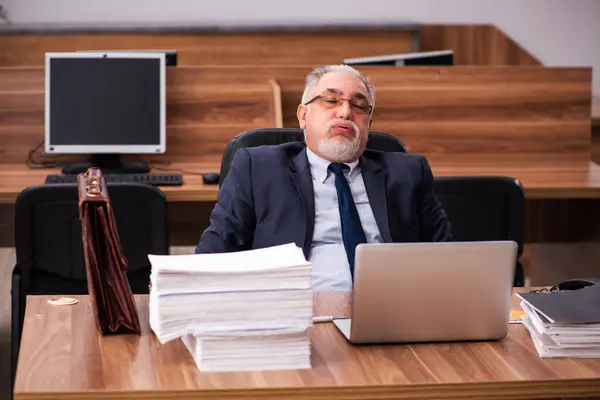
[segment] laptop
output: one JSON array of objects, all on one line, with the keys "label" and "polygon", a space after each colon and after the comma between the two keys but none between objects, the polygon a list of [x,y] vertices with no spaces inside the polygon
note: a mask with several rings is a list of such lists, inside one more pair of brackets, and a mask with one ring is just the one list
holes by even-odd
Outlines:
[{"label": "laptop", "polygon": [[504,338],[508,331],[513,283],[518,247],[515,241],[482,241],[474,242],[394,243],[359,244],[356,249],[355,266],[350,318],[335,319],[334,324],[349,342],[358,344],[379,343],[404,343],[495,340]]}]

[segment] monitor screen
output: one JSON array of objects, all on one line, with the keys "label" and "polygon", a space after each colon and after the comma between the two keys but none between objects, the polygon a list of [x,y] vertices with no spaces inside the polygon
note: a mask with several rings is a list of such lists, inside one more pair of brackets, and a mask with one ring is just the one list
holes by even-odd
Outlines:
[{"label": "monitor screen", "polygon": [[160,53],[46,53],[46,131],[45,144],[46,152],[53,153],[99,154],[106,153],[122,154],[135,153],[164,153],[166,148],[165,97],[165,55]]},{"label": "monitor screen", "polygon": [[353,58],[345,59],[343,64],[361,66],[401,66],[454,66],[454,55],[452,50],[442,50],[440,51],[422,52],[403,54],[384,55],[380,56]]}]

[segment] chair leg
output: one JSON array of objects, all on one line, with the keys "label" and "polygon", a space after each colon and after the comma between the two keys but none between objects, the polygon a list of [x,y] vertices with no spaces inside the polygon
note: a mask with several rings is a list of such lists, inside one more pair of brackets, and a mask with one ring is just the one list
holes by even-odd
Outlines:
[{"label": "chair leg", "polygon": [[523,287],[525,283],[525,280],[524,271],[520,261],[517,261],[516,268],[515,267],[514,287]]}]

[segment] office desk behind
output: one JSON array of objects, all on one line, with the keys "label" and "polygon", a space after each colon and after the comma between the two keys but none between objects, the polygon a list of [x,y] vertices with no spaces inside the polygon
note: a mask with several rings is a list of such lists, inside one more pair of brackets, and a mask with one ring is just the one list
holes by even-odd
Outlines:
[{"label": "office desk behind", "polygon": [[[433,155],[428,158],[435,175],[444,176],[496,175],[509,176],[519,180],[524,187],[526,199],[587,199],[600,198],[600,166],[588,160],[569,157],[537,158],[533,155],[522,154],[494,156],[493,155],[476,155],[455,157],[445,155],[437,156]],[[220,168],[220,159],[216,157],[199,157],[197,161],[185,162],[173,162],[170,166],[152,171],[158,173],[171,171],[182,173],[184,181],[183,186],[160,186],[170,202],[214,202],[217,198],[219,186],[203,184],[201,174],[205,172],[218,172]],[[2,164],[0,171],[0,204],[13,204],[20,191],[29,186],[43,184],[47,174],[60,173],[59,169],[29,169],[23,164]]]},{"label": "office desk behind", "polygon": [[[512,324],[504,341],[435,344],[351,346],[331,323],[316,324],[311,330],[312,346],[312,370],[212,373],[199,372],[187,350],[179,340],[160,345],[148,326],[148,296],[140,295],[136,299],[143,329],[142,336],[123,335],[102,337],[97,333],[88,296],[76,296],[81,302],[73,306],[53,306],[46,303],[50,296],[29,296],[15,387],[15,399],[49,399],[118,398],[122,399],[181,398],[231,399],[235,398],[352,399],[468,398],[503,398],[600,396],[600,359],[540,359],[524,326]],[[315,315],[349,315],[349,297],[346,293],[315,294]],[[518,307],[516,296],[512,306]]]},{"label": "office desk behind", "polygon": [[[497,175],[510,176],[519,180],[524,187],[526,199],[526,242],[566,242],[595,240],[600,237],[600,215],[596,212],[600,195],[600,166],[588,160],[569,157],[549,159],[537,159],[530,155],[509,155],[498,157],[482,155],[466,157],[429,156],[434,174],[441,176],[480,175]],[[175,162],[169,166],[169,170],[183,173],[183,186],[171,186],[161,187],[169,202],[170,237],[172,245],[185,246],[196,245],[201,233],[209,224],[209,218],[218,194],[218,185],[203,185],[201,173],[220,171],[220,160],[216,158],[199,158],[193,162]],[[48,173],[59,173],[59,169],[29,169],[23,164],[2,164],[0,171],[0,246],[13,246],[14,219],[13,204],[21,190],[29,186],[43,184]],[[168,172],[162,168],[155,172]]]}]

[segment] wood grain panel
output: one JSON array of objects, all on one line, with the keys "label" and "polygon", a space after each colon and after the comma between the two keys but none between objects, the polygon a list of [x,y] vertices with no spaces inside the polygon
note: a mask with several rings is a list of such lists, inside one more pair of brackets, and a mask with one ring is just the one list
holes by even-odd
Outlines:
[{"label": "wood grain panel", "polygon": [[558,124],[550,121],[543,121],[539,123],[507,122],[496,121],[490,122],[481,122],[474,126],[472,122],[404,122],[400,123],[375,121],[372,126],[372,130],[386,132],[398,137],[406,144],[409,152],[431,156],[435,154],[461,154],[466,157],[470,154],[494,154],[510,152],[524,155],[531,154],[551,155],[564,152],[580,154],[584,159],[588,157],[590,139],[583,135],[575,136],[572,132],[582,132],[587,130],[587,124],[579,122]]},{"label": "wood grain panel", "polygon": [[[477,152],[492,153],[510,151],[544,153],[578,153],[589,159],[590,136],[591,70],[587,68],[501,67],[490,67],[413,68],[365,67],[360,69],[376,85],[377,95],[373,128],[394,134],[404,140],[413,151],[426,154],[449,153],[469,153],[475,148]],[[297,128],[296,109],[304,87],[304,77],[311,70],[311,66],[257,66],[250,69],[241,67],[201,67],[202,72],[194,73],[195,68],[182,68],[175,78],[179,84],[199,85],[217,80],[229,84],[275,78],[281,87],[284,126]]]},{"label": "wood grain panel", "polygon": [[[48,296],[29,296],[15,388],[15,399],[100,398],[192,398],[196,397],[225,399],[245,397],[309,399],[339,398],[352,399],[480,398],[485,399],[504,398],[600,396],[600,359],[540,359],[525,328],[517,324],[511,324],[505,340],[462,343],[410,344],[357,346],[350,345],[331,323],[316,324],[311,330],[312,358],[313,367],[309,370],[208,373],[199,372],[186,349],[178,340],[160,345],[148,326],[148,296],[136,296],[143,332],[141,336],[123,335],[103,337],[97,334],[87,296],[75,296],[82,301],[74,306],[56,307],[47,304]],[[315,293],[315,315],[349,315],[349,296],[344,293]],[[518,308],[518,299],[513,295],[513,308]]]},{"label": "wood grain panel", "polygon": [[274,123],[273,87],[265,80],[262,85],[252,84],[235,86],[225,85],[203,85],[198,87],[190,86],[185,87],[173,86],[167,86],[167,126],[194,126],[200,124],[243,124],[262,125]]},{"label": "wood grain panel", "polygon": [[[360,69],[376,84],[377,94],[373,128],[394,134],[406,142],[411,151],[426,154],[467,154],[475,150],[479,153],[513,152],[551,154],[576,153],[588,159],[590,150],[591,72],[589,68],[501,67],[404,68],[372,67]],[[227,67],[213,66],[209,67],[185,67],[170,69],[168,75],[168,158],[188,160],[192,157],[208,155],[220,156],[228,140],[236,134],[252,128],[276,126],[280,117],[274,104],[277,100],[270,79],[279,85],[282,105],[281,118],[284,126],[297,127],[296,108],[302,93],[305,75],[312,69],[308,66]],[[19,162],[43,137],[43,69],[0,69],[0,88],[7,82],[8,89],[0,89],[0,135],[9,139],[1,151],[3,156],[1,162]]]},{"label": "wood grain panel", "polygon": [[423,25],[420,34],[420,47],[421,51],[454,50],[454,65],[541,65],[540,61],[510,38],[503,32],[494,26],[490,25]]},{"label": "wood grain panel", "polygon": [[[553,82],[566,84],[588,82],[591,77],[591,69],[584,67],[486,66],[422,67],[402,68],[383,66],[362,66],[357,68],[365,75],[376,81],[377,87],[399,84],[431,84],[432,80],[438,81],[442,84],[447,83],[461,84],[471,82],[475,79],[478,83],[493,84],[504,84],[507,80],[508,75],[513,83]],[[277,65],[263,66],[259,65],[243,66],[192,66],[176,68],[177,74],[167,77],[172,84],[209,84],[217,82],[221,84],[234,84],[263,82],[271,78],[275,79],[284,90],[291,85],[303,86],[306,75],[319,65],[313,64],[304,64],[295,66]],[[11,70],[11,68],[0,68],[0,70]],[[25,69],[29,71],[36,69]]]},{"label": "wood grain panel", "polygon": [[0,35],[0,66],[44,66],[45,52],[69,52],[79,50],[115,50],[176,49],[178,53],[178,65],[274,65],[283,64],[287,65],[302,64],[308,61],[315,64],[339,64],[346,58],[410,52],[412,48],[412,32],[408,30],[394,29],[384,29],[366,30],[358,28],[338,31],[327,30],[308,32],[299,31],[283,32],[255,32],[199,33],[178,34],[174,33],[146,34],[107,33],[85,34],[70,33],[60,34],[16,34]]},{"label": "wood grain panel", "polygon": [[514,154],[510,153],[486,154],[479,153],[468,156],[464,155],[456,155],[434,154],[428,157],[434,175],[445,176],[481,176],[492,175],[512,177],[519,180],[524,189],[526,198],[535,199],[595,199],[600,198],[600,166],[576,154],[556,154],[552,157],[542,154]]},{"label": "wood grain panel", "polygon": [[[179,157],[183,159],[195,158],[205,155],[222,154],[228,141],[235,135],[248,129],[267,126],[271,127],[281,124],[280,95],[280,90],[276,82],[267,79],[246,84],[228,84],[204,83],[183,82],[171,79],[171,75],[177,75],[179,69],[169,69],[167,87],[167,130],[168,140],[167,153],[155,158],[168,159]],[[44,90],[44,73],[42,68],[0,68],[0,136],[9,145],[0,147],[0,163],[15,162],[25,162],[28,152],[37,146],[44,138],[45,105]],[[72,157],[41,154],[38,158],[49,161],[56,160],[63,161]]]},{"label": "wood grain panel", "polygon": [[[375,83],[377,94],[372,129],[386,132],[401,138],[409,147],[410,151],[424,154],[495,153],[508,151],[523,153],[578,153],[589,160],[591,138],[589,118],[590,108],[590,69],[557,69],[538,67],[459,67],[441,69],[431,68],[372,68],[360,69]],[[284,126],[297,127],[296,107],[303,90],[301,82],[291,82],[288,74],[287,80],[281,80]]]}]

